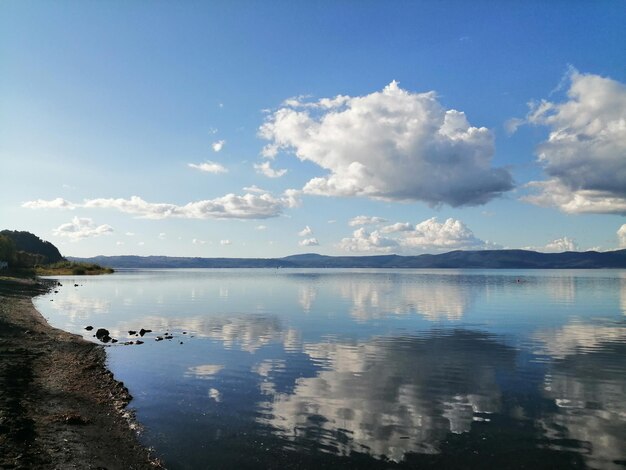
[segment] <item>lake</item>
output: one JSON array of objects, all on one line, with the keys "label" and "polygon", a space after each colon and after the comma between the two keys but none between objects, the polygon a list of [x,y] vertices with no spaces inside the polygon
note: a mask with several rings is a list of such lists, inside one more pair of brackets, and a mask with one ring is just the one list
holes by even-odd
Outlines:
[{"label": "lake", "polygon": [[[229,468],[622,468],[626,467],[626,270],[375,270],[122,270],[106,277],[61,277],[62,288],[35,299],[36,307],[52,325],[96,341],[84,327],[107,328],[119,342],[107,348],[109,367],[134,395],[131,405],[144,429],[141,438],[172,469]],[[154,330],[141,338],[127,332],[143,328]],[[145,344],[123,345],[141,339]]]}]

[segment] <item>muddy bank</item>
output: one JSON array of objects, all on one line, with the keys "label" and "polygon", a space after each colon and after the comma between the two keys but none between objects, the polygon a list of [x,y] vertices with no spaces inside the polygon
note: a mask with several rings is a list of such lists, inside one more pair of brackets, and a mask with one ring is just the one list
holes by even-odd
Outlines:
[{"label": "muddy bank", "polygon": [[45,285],[0,281],[0,468],[109,469],[152,469],[161,467],[139,443],[130,418],[125,408],[131,398],[123,384],[117,382],[106,368],[104,349],[81,338],[49,326],[32,304],[32,296],[44,291]]}]

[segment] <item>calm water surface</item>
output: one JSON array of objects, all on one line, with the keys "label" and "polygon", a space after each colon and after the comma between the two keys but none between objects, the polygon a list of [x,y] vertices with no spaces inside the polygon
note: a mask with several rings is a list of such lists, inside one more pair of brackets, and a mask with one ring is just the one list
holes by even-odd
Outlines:
[{"label": "calm water surface", "polygon": [[[99,277],[64,277],[59,291],[37,298],[35,304],[52,325],[93,338],[84,326],[106,327],[120,342],[107,348],[110,368],[130,389],[138,418],[145,428],[142,437],[172,469],[205,468],[626,468],[626,270],[583,271],[421,270],[265,270],[174,270],[126,271]],[[127,330],[152,329],[141,345],[123,346],[122,341],[137,340]],[[156,335],[173,334],[172,340],[155,341]]]}]

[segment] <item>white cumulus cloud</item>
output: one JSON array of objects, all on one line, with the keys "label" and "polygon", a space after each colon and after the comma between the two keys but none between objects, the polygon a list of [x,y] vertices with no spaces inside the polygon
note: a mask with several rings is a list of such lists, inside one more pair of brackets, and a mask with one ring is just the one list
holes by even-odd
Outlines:
[{"label": "white cumulus cloud", "polygon": [[197,245],[203,245],[207,243],[206,241],[200,239],[194,238],[192,240],[192,244]]},{"label": "white cumulus cloud", "polygon": [[231,241],[227,239],[222,239],[224,240],[220,240],[220,244],[224,246],[227,245],[231,245],[232,243]]},{"label": "white cumulus cloud", "polygon": [[189,163],[188,166],[195,169],[205,172],[215,174],[219,174],[229,172],[225,167],[218,163],[210,161],[207,161],[199,164]]},{"label": "white cumulus cloud", "polygon": [[179,205],[168,203],[150,203],[137,196],[133,196],[129,199],[119,198],[107,198],[85,199],[82,203],[78,204],[67,201],[61,206],[54,201],[48,201],[40,200],[22,203],[22,207],[36,209],[43,208],[76,207],[113,209],[142,218],[155,219],[175,218],[198,219],[214,218],[219,219],[265,219],[281,215],[284,209],[295,207],[299,204],[298,192],[294,190],[286,190],[283,197],[277,198],[268,193],[258,194],[248,193],[242,196],[231,194],[209,200],[194,201],[183,205]]},{"label": "white cumulus cloud", "polygon": [[98,237],[99,236],[112,233],[114,229],[109,225],[105,224],[97,226],[91,218],[84,218],[74,217],[71,222],[63,224],[53,230],[53,234],[59,236],[68,238],[72,241],[76,241],[88,238]]},{"label": "white cumulus cloud", "polygon": [[226,142],[225,140],[219,140],[217,141],[212,143],[212,148],[214,152],[220,152],[223,148]]},{"label": "white cumulus cloud", "polygon": [[347,251],[362,252],[404,252],[408,253],[419,252],[440,252],[460,249],[473,250],[497,248],[497,245],[479,239],[474,234],[463,222],[450,218],[441,223],[434,217],[413,226],[407,223],[396,223],[371,232],[362,227],[353,232],[352,237],[345,238],[339,243],[339,247]]},{"label": "white cumulus cloud", "polygon": [[340,248],[346,251],[359,252],[380,252],[387,253],[396,250],[399,246],[398,242],[394,239],[382,236],[378,231],[368,232],[363,226],[353,232],[352,237],[343,238],[338,245]]},{"label": "white cumulus cloud", "polygon": [[389,233],[402,232],[410,231],[414,228],[413,227],[410,223],[403,223],[400,222],[385,226],[381,228],[381,232],[385,233]]},{"label": "white cumulus cloud", "polygon": [[273,169],[269,161],[267,161],[260,164],[254,164],[254,167],[257,172],[258,173],[270,178],[277,178],[281,177],[287,173],[287,169]]},{"label": "white cumulus cloud", "polygon": [[312,237],[313,238],[307,238],[299,241],[299,245],[302,246],[319,246],[319,242],[318,241],[316,238]]},{"label": "white cumulus cloud", "polygon": [[293,152],[301,160],[309,160],[329,172],[326,176],[313,178],[303,188],[305,193],[332,196],[361,196],[391,200],[420,200],[432,205],[448,204],[454,206],[483,204],[513,187],[512,177],[506,169],[490,167],[494,150],[493,135],[487,128],[471,126],[464,113],[453,109],[447,110],[439,103],[434,92],[417,94],[405,91],[394,81],[381,91],[358,97],[340,96],[307,104],[295,100],[273,112],[259,130],[260,136],[269,142],[262,154],[271,159],[281,150]]},{"label": "white cumulus cloud", "polygon": [[311,236],[313,233],[312,229],[307,225],[304,229],[299,232],[298,231],[298,235],[301,237],[304,237]]},{"label": "white cumulus cloud", "polygon": [[561,237],[563,238],[556,239],[550,242],[544,247],[539,251],[550,252],[579,251],[579,246],[574,240],[567,237]]},{"label": "white cumulus cloud", "polygon": [[523,200],[542,206],[554,206],[567,213],[605,213],[626,214],[626,85],[611,79],[592,74],[583,74],[571,69],[568,75],[569,87],[566,101],[556,103],[544,100],[530,104],[530,111],[524,122],[548,127],[550,131],[548,139],[537,147],[538,160],[549,177],[546,181],[533,182],[528,186],[536,192]]}]

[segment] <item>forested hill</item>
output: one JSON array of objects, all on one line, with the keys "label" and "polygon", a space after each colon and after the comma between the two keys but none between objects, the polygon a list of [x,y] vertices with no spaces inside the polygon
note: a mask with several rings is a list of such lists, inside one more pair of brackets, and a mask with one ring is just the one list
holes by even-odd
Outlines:
[{"label": "forested hill", "polygon": [[42,240],[38,236],[26,231],[1,230],[0,234],[10,239],[14,243],[16,250],[32,254],[43,256],[45,263],[55,263],[63,260],[63,257],[55,245],[50,242]]},{"label": "forested hill", "polygon": [[482,251],[456,251],[433,255],[427,254],[416,256],[382,255],[376,256],[327,256],[315,254],[294,255],[282,258],[206,258],[151,256],[100,256],[89,258],[67,258],[75,261],[90,262],[113,268],[473,268],[496,269],[582,269],[605,268],[626,268],[626,250],[603,252],[588,251],[583,252],[543,253],[525,250],[486,250]]}]

